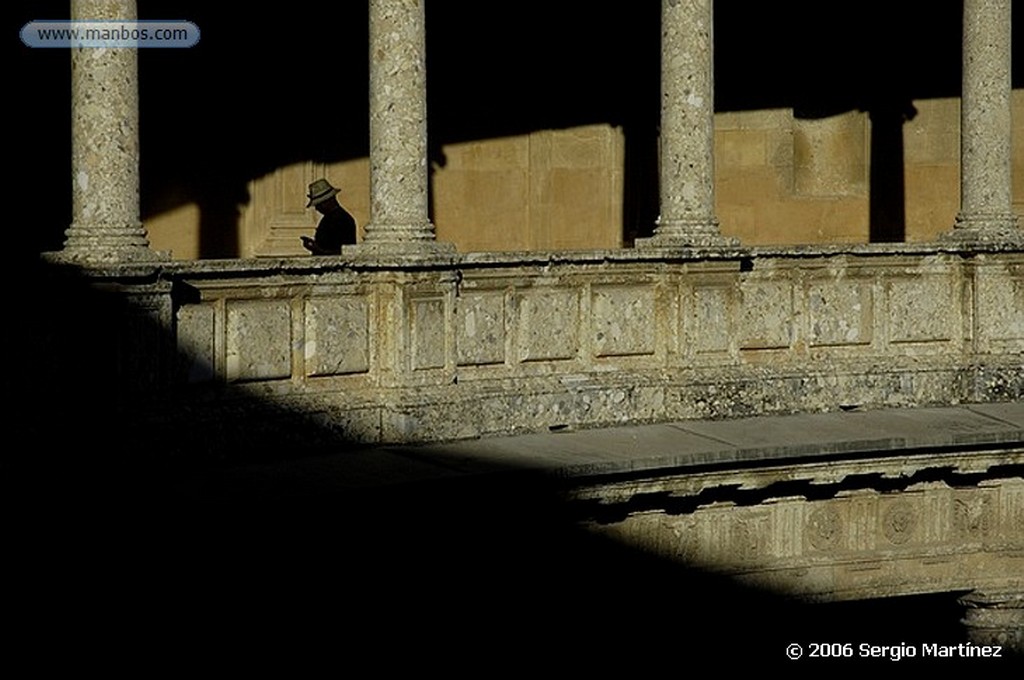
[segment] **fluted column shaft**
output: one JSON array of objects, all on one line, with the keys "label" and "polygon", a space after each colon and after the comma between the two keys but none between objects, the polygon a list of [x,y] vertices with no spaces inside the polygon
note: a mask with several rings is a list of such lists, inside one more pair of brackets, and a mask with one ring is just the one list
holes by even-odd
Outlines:
[{"label": "fluted column shaft", "polygon": [[[72,223],[66,232],[63,255],[76,260],[104,262],[151,260],[159,256],[148,248],[148,240],[140,219],[139,194],[138,77],[136,48],[73,48],[71,52],[72,64]],[[135,0],[71,0],[71,18],[77,22],[114,19],[133,20],[137,17]]]},{"label": "fluted column shaft", "polygon": [[370,125],[371,215],[365,233],[364,245],[392,250],[436,248],[434,228],[429,219],[425,47],[425,12],[423,0],[369,0]]},{"label": "fluted column shaft", "polygon": [[721,236],[715,214],[713,56],[713,0],[662,0],[662,11],[660,205],[660,214],[653,239],[638,239],[638,245],[685,245],[704,246],[725,245],[732,241]]},{"label": "fluted column shaft", "polygon": [[1012,209],[1011,80],[1011,0],[963,0],[963,73],[961,107],[961,205],[951,237],[957,239],[994,242],[1023,242],[1024,238]]}]

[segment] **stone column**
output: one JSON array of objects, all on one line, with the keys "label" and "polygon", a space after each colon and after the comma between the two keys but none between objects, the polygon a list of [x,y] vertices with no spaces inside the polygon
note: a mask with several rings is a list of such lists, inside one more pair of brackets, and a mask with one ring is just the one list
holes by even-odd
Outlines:
[{"label": "stone column", "polygon": [[1024,593],[994,593],[975,591],[962,597],[959,601],[965,608],[965,616],[963,622],[966,627],[969,641],[978,645],[1001,645],[1007,653],[1024,655]]},{"label": "stone column", "polygon": [[453,249],[450,245],[437,243],[428,211],[428,180],[424,0],[370,0],[369,11],[371,215],[360,250],[419,253]]},{"label": "stone column", "polygon": [[961,207],[952,231],[944,235],[948,239],[987,243],[1024,243],[1024,233],[1019,229],[1017,218],[1012,209],[1011,80],[1011,0],[963,0],[963,72],[961,104]]},{"label": "stone column", "polygon": [[[139,195],[138,83],[137,50],[133,48],[87,48],[73,47],[71,51],[72,67],[72,168],[73,220],[67,231],[62,257],[85,262],[116,262],[160,259],[160,255],[149,249],[147,236],[140,220]],[[135,0],[71,0],[71,19],[81,21],[116,19],[133,20],[137,17]]]},{"label": "stone column", "polygon": [[660,149],[660,214],[653,238],[637,240],[637,246],[716,246],[733,245],[736,241],[721,236],[714,210],[714,129],[712,0],[662,0],[661,113]]}]

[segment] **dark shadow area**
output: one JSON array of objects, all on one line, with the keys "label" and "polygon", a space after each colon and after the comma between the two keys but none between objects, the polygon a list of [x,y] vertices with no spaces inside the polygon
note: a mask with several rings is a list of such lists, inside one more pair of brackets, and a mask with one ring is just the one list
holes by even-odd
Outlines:
[{"label": "dark shadow area", "polygon": [[869,109],[871,125],[870,147],[869,216],[869,242],[905,242],[906,222],[906,209],[903,126],[905,122],[913,119],[917,112],[909,99],[901,103],[896,99],[891,99]]},{"label": "dark shadow area", "polygon": [[443,670],[480,675],[494,671],[624,671],[639,676],[707,665],[722,668],[835,669],[836,659],[788,661],[784,650],[789,643],[840,642],[884,644],[961,641],[955,595],[814,606],[664,560],[580,530],[578,508],[564,502],[565,482],[526,471],[410,478],[389,474],[384,456],[377,471],[367,451],[309,415],[251,401],[244,410],[227,386],[177,392],[159,385],[179,364],[138,363],[128,358],[141,344],[166,341],[158,327],[142,325],[126,336],[124,318],[136,311],[74,276],[39,265],[34,297],[18,299],[14,311],[25,332],[4,334],[6,356],[22,358],[3,376],[13,440],[0,465],[5,575],[9,586],[4,615],[16,625],[6,641],[15,655],[52,669],[101,665],[105,669],[204,667],[294,674],[301,669]]},{"label": "dark shadow area", "polygon": [[[236,256],[239,208],[249,202],[247,183],[285,165],[310,159],[329,163],[368,155],[368,11],[366,2],[314,3],[292,11],[247,8],[244,12],[209,3],[153,0],[139,4],[142,18],[187,19],[201,27],[201,41],[191,50],[145,50],[140,53],[142,207],[143,219],[193,201],[201,207],[202,257]],[[427,6],[429,132],[432,164],[444,165],[443,145],[597,123],[623,126],[626,138],[624,240],[649,234],[657,213],[657,135],[660,105],[660,5],[636,2],[604,12],[581,0],[554,3],[525,0],[514,8],[434,2]],[[892,183],[900,160],[896,114],[914,99],[958,96],[960,89],[960,3],[953,0],[830,4],[799,1],[784,3],[716,3],[715,110],[734,111],[787,107],[806,117],[866,109],[880,125],[874,153],[883,163],[871,189],[883,195],[872,202],[873,239],[898,240],[900,189]],[[31,253],[59,249],[70,218],[70,66],[66,50],[31,50],[12,38],[6,46],[17,105],[13,107],[17,174],[14,189],[18,245]],[[67,2],[22,2],[9,6],[12,37],[28,19],[67,17]],[[1020,85],[1024,70],[1015,68],[1015,84]]]}]

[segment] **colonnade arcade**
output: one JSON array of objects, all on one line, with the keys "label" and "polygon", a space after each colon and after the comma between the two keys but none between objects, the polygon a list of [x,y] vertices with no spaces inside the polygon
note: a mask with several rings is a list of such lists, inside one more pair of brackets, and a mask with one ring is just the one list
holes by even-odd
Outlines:
[{"label": "colonnade arcade", "polygon": [[[359,255],[452,252],[452,245],[437,241],[428,212],[428,170],[424,3],[416,0],[369,0],[370,74],[370,219]],[[77,262],[126,262],[162,259],[150,249],[140,217],[137,51],[130,49],[74,49],[72,53],[72,216],[62,255]],[[661,159],[659,173],[659,217],[652,237],[636,241],[639,248],[735,246],[733,239],[722,236],[715,212],[713,38],[713,0],[663,0],[661,24]],[[1011,164],[1011,0],[963,0],[963,74],[961,107],[960,212],[943,239],[960,243],[1013,244],[1024,243],[1012,205]],[[134,19],[137,15],[135,0],[71,0],[72,20]]]}]

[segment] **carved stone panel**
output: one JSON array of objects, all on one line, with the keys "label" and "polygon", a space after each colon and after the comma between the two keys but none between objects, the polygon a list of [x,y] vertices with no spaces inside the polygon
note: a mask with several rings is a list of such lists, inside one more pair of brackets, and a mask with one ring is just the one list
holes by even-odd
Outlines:
[{"label": "carved stone panel", "polygon": [[307,376],[319,376],[364,373],[370,369],[370,343],[369,303],[364,296],[342,296],[327,298],[314,298],[307,301],[305,308],[305,340],[304,353]]},{"label": "carved stone panel", "polygon": [[578,351],[579,300],[577,292],[568,290],[553,290],[542,292],[528,292],[521,295],[518,306],[518,357],[519,361],[562,360],[576,358]]},{"label": "carved stone panel", "polygon": [[693,342],[695,351],[699,353],[725,353],[729,351],[732,328],[731,303],[732,293],[728,287],[699,287],[694,290],[695,300],[695,318]]},{"label": "carved stone panel", "polygon": [[599,286],[592,290],[593,343],[595,356],[649,355],[655,352],[656,339],[655,292],[651,286]]},{"label": "carved stone panel", "polygon": [[231,381],[243,381],[288,378],[291,374],[292,359],[291,352],[291,323],[290,302],[286,300],[231,302],[226,305],[226,378]]},{"label": "carved stone panel", "polygon": [[410,304],[409,323],[412,369],[417,370],[444,367],[446,354],[445,337],[445,299],[440,297],[414,298]]},{"label": "carved stone panel", "polygon": [[792,344],[793,324],[793,304],[792,285],[787,282],[759,282],[744,283],[741,287],[742,299],[740,317],[740,347],[744,349],[770,349],[787,348]]},{"label": "carved stone panel", "polygon": [[805,531],[807,541],[813,549],[821,551],[834,550],[842,544],[844,525],[840,514],[834,504],[828,503],[822,503],[808,514]]},{"label": "carved stone panel", "polygon": [[810,318],[810,332],[809,345],[814,346],[833,346],[870,344],[872,340],[873,302],[871,284],[844,280],[827,283],[810,285],[808,292],[808,310]]},{"label": "carved stone panel", "polygon": [[180,375],[189,383],[210,381],[214,378],[215,356],[216,347],[215,338],[215,306],[207,304],[202,305],[187,305],[177,311],[177,332],[178,354],[181,370]]},{"label": "carved stone panel", "polygon": [[1001,267],[990,266],[979,268],[976,281],[976,333],[984,351],[990,351],[994,349],[1014,349],[1024,352],[1024,264]]},{"label": "carved stone panel", "polygon": [[483,365],[505,363],[505,298],[503,290],[477,293],[463,293],[459,299],[456,315],[456,357],[458,365]]},{"label": "carved stone panel", "polygon": [[907,500],[900,499],[880,504],[880,531],[890,545],[901,545],[906,543],[914,537],[918,530],[919,516],[917,509]]},{"label": "carved stone panel", "polygon": [[924,277],[891,281],[889,288],[889,338],[892,343],[949,341],[953,336],[955,315],[955,309],[952,286],[948,278],[934,275]]}]

